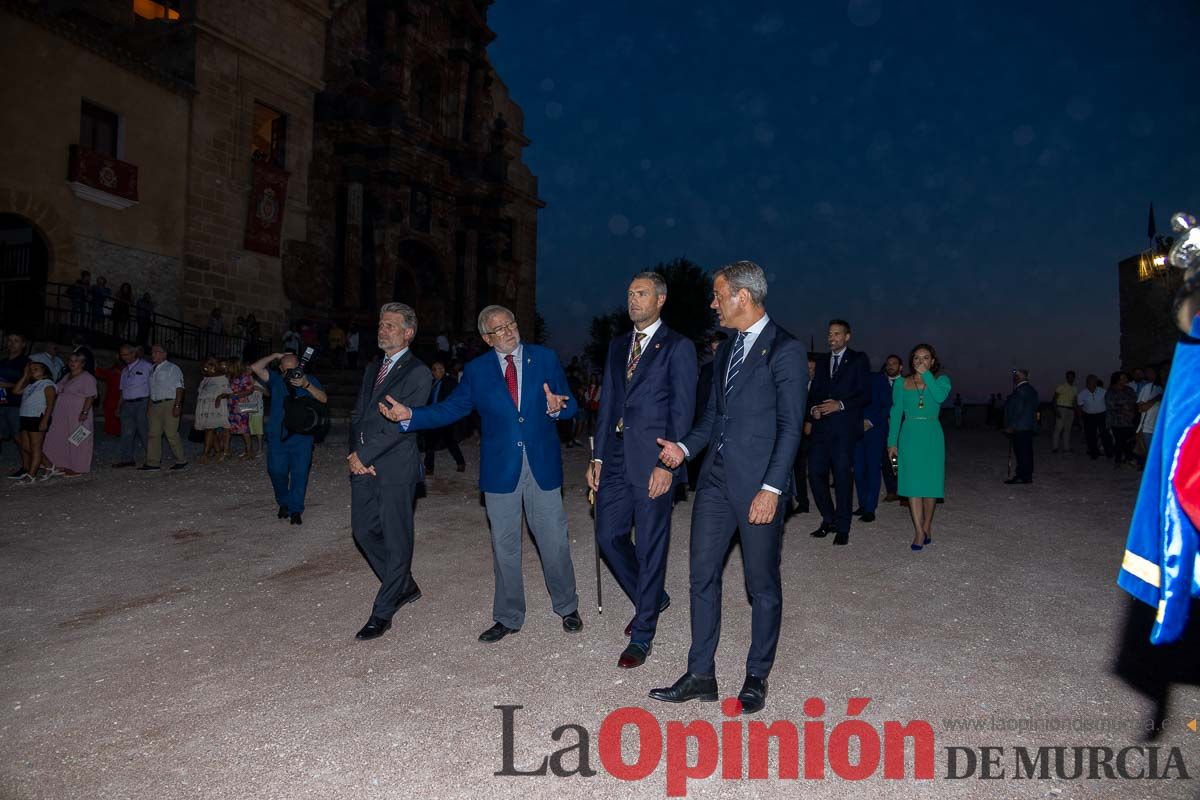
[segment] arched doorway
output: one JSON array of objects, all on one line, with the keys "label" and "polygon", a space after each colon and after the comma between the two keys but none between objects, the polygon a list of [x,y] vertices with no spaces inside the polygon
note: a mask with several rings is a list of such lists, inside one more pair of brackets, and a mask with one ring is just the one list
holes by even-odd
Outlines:
[{"label": "arched doorway", "polygon": [[41,336],[44,323],[43,314],[46,307],[46,285],[49,272],[49,251],[39,231],[25,218],[14,214],[0,213],[0,325],[6,332],[17,331],[31,337]]}]

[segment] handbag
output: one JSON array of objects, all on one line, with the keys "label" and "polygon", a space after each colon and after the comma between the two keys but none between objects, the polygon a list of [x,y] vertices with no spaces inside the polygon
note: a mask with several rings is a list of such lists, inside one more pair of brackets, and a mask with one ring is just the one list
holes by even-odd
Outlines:
[{"label": "handbag", "polygon": [[261,392],[256,391],[247,397],[240,400],[238,404],[238,413],[248,415],[259,414],[263,412],[263,397]]}]

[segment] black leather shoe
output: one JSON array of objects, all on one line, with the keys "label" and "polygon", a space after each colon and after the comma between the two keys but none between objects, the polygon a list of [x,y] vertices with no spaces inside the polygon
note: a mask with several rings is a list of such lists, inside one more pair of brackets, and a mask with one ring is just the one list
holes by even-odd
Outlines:
[{"label": "black leather shoe", "polygon": [[366,624],[356,633],[355,638],[358,640],[369,640],[377,638],[387,631],[391,626],[391,621],[375,616],[371,616]]},{"label": "black leather shoe", "polygon": [[768,689],[768,680],[747,674],[742,688],[738,695],[738,699],[742,706],[742,714],[752,714],[758,712],[764,707]]},{"label": "black leather shoe", "polygon": [[1031,484],[1032,480],[1014,477],[1003,482],[1008,485],[1016,485]]},{"label": "black leather shoe", "polygon": [[160,471],[162,467],[155,465],[144,464],[141,466],[136,468],[137,471]]},{"label": "black leather shoe", "polygon": [[177,462],[170,467],[170,470],[175,471],[184,469],[188,467],[188,462]]},{"label": "black leather shoe", "polygon": [[810,533],[810,536],[817,538],[825,538],[833,529],[831,525],[824,523],[822,523],[818,528]]},{"label": "black leather shoe", "polygon": [[717,693],[718,689],[715,677],[702,678],[687,672],[670,687],[652,689],[649,693],[650,698],[666,702],[681,703],[696,700],[703,702],[715,702],[718,698]]},{"label": "black leather shoe", "polygon": [[631,642],[624,650],[621,654],[618,660],[618,667],[624,669],[630,669],[638,667],[645,663],[646,659],[652,650],[652,644],[649,643],[645,644]]},{"label": "black leather shoe", "polygon": [[[671,603],[671,600],[669,596],[664,594],[664,598],[659,608],[659,614],[668,609]],[[624,635],[627,637],[631,636],[634,619],[631,619],[624,630]]]},{"label": "black leather shoe", "polygon": [[849,535],[848,531],[840,531],[836,533],[833,544],[838,546],[847,545],[849,540]]},{"label": "black leather shoe", "polygon": [[865,523],[869,523],[875,521],[876,517],[875,512],[864,512],[860,517],[860,521]]},{"label": "black leather shoe", "polygon": [[855,509],[852,513],[853,516],[862,516],[867,512],[861,507]]},{"label": "black leather shoe", "polygon": [[501,623],[497,622],[493,626],[482,633],[479,637],[479,641],[486,643],[491,643],[498,642],[506,636],[519,632],[519,629],[512,629],[507,627]]},{"label": "black leather shoe", "polygon": [[300,512],[295,512],[290,515],[290,524],[295,525],[302,525],[302,516]]},{"label": "black leather shoe", "polygon": [[562,621],[563,630],[572,633],[583,630],[583,622],[577,610],[567,615],[563,616]]},{"label": "black leather shoe", "polygon": [[278,509],[278,513],[277,515],[279,519],[287,519],[289,516],[289,512],[286,506],[281,505]]},{"label": "black leather shoe", "polygon": [[397,609],[415,601],[421,598],[421,592],[419,588],[417,588],[407,594],[400,597],[397,604]]}]

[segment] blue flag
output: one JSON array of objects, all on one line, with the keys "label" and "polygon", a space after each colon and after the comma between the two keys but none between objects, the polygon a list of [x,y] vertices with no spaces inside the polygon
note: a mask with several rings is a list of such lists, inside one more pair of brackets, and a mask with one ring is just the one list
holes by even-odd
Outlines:
[{"label": "blue flag", "polygon": [[1127,592],[1156,609],[1156,620],[1151,635],[1152,644],[1168,644],[1179,639],[1187,625],[1189,607],[1193,598],[1200,598],[1200,572],[1197,568],[1198,532],[1200,525],[1200,315],[1193,319],[1191,337],[1183,337],[1177,347],[1149,449],[1118,582]]}]

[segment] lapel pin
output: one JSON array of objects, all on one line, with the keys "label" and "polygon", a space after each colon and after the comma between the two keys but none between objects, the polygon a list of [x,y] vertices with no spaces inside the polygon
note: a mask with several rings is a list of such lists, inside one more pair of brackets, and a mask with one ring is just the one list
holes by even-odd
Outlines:
[{"label": "lapel pin", "polygon": [[657,343],[655,346],[655,348],[656,350],[661,348],[661,343]]},{"label": "lapel pin", "polygon": [[761,351],[761,355],[765,356],[767,354],[768,350],[765,348]]}]

